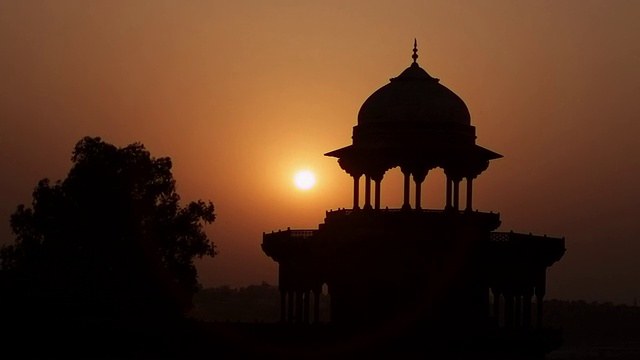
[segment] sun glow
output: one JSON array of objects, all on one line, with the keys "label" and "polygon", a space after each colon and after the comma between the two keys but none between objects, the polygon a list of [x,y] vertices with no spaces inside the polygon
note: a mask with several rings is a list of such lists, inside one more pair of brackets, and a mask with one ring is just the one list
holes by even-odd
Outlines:
[{"label": "sun glow", "polygon": [[316,180],[314,174],[308,170],[298,171],[294,177],[294,182],[297,187],[302,190],[308,190],[312,188],[315,184]]}]

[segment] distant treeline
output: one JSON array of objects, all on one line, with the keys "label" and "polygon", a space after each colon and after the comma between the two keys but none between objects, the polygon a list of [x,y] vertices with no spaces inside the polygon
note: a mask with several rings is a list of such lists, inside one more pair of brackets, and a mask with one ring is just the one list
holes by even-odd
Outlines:
[{"label": "distant treeline", "polygon": [[[547,300],[545,304],[544,322],[546,326],[563,329],[565,344],[578,346],[585,344],[596,346],[604,346],[625,343],[640,342],[640,307],[627,305],[615,305],[611,303],[599,303],[595,302],[559,300]],[[194,309],[190,315],[194,318],[207,321],[230,322],[277,322],[280,318],[280,294],[277,287],[263,282],[263,284],[237,288],[226,286],[202,289],[194,297]],[[321,298],[321,321],[327,321],[329,317],[329,296],[324,294]]]},{"label": "distant treeline", "polygon": [[[194,308],[190,314],[194,318],[207,321],[230,322],[276,322],[280,320],[280,293],[277,287],[264,282],[259,285],[251,285],[246,287],[232,288],[227,285],[203,289],[196,293],[193,298]],[[326,322],[329,318],[329,302],[328,295],[322,293],[320,301],[320,320]]]},{"label": "distant treeline", "polygon": [[607,346],[634,343],[640,346],[640,307],[622,304],[616,305],[608,302],[604,303],[582,301],[554,300],[545,301],[544,321],[546,325],[563,329],[564,340],[567,345],[573,345],[577,346],[587,344],[593,346]]},{"label": "distant treeline", "polygon": [[202,289],[195,294],[193,299],[194,307],[190,315],[195,318],[208,321],[252,322],[256,321],[261,322],[274,322],[279,320],[279,313],[280,309],[279,305],[280,299],[278,288],[263,282],[261,285],[252,285],[247,287],[233,288],[227,285],[211,288]]}]

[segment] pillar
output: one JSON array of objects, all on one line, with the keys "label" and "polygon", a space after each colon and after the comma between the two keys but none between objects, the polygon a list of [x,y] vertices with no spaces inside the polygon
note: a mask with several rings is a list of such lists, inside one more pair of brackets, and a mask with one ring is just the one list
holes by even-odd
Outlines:
[{"label": "pillar", "polygon": [[500,299],[501,293],[500,289],[499,289],[495,287],[493,289],[492,287],[493,301],[493,314],[495,325],[499,327],[500,323]]},{"label": "pillar", "polygon": [[421,186],[426,177],[426,173],[415,173],[414,172],[413,177],[415,184],[416,189],[415,196],[415,209],[421,209]]},{"label": "pillar", "polygon": [[280,321],[285,323],[286,319],[286,292],[284,289],[280,289]]},{"label": "pillar", "polygon": [[447,175],[446,182],[446,200],[445,209],[451,209],[452,207],[452,181],[450,177],[448,176]]},{"label": "pillar", "polygon": [[303,321],[305,323],[309,323],[310,319],[310,290],[305,290],[304,293],[304,298]]},{"label": "pillar", "polygon": [[402,209],[406,210],[410,210],[411,209],[410,200],[409,201],[410,195],[410,173],[407,169],[402,169],[402,173],[404,174],[404,198],[403,202]]},{"label": "pillar", "polygon": [[522,305],[523,311],[523,319],[522,323],[524,328],[529,329],[531,328],[532,318],[532,301],[533,291],[532,287],[527,287],[523,293],[523,307]]},{"label": "pillar", "polygon": [[327,283],[328,292],[329,298],[329,322],[334,323],[340,319],[339,313],[340,309],[340,303],[339,305],[340,299],[338,294],[337,296],[335,289],[334,290],[335,285],[333,284]]},{"label": "pillar", "polygon": [[504,295],[505,302],[504,315],[504,327],[507,328],[513,328],[514,324],[514,297],[513,293],[509,292],[505,292]]},{"label": "pillar", "polygon": [[287,294],[287,299],[288,303],[287,304],[288,309],[287,313],[287,320],[288,322],[292,322],[294,318],[294,294],[293,292],[290,288]]},{"label": "pillar", "polygon": [[455,211],[459,210],[459,185],[460,181],[459,179],[455,179],[454,181],[453,179],[453,207]]},{"label": "pillar", "polygon": [[371,178],[369,175],[365,175],[365,202],[364,209],[370,209],[372,208],[371,203]]},{"label": "pillar", "polygon": [[319,323],[320,307],[320,300],[321,288],[317,288],[313,290],[314,298],[314,309],[313,322],[315,323]]},{"label": "pillar", "polygon": [[355,175],[353,176],[354,180],[354,184],[353,203],[353,210],[359,209],[359,184],[361,175]]},{"label": "pillar", "polygon": [[375,184],[375,197],[374,208],[379,211],[380,207],[381,190],[381,186],[382,176],[374,178]]},{"label": "pillar", "polygon": [[521,296],[519,293],[515,295],[514,324],[515,328],[520,328],[522,323],[522,301]]},{"label": "pillar", "polygon": [[472,195],[473,182],[473,178],[467,176],[466,181],[467,186],[466,195],[466,211],[469,212],[473,211],[472,206],[472,201],[473,193]]},{"label": "pillar", "polygon": [[543,308],[544,294],[538,295],[540,294],[536,294],[537,310],[537,319],[536,323],[538,329],[543,327]]},{"label": "pillar", "polygon": [[296,292],[296,303],[295,310],[296,312],[295,317],[295,321],[299,323],[302,322],[303,318],[303,292],[298,290]]},{"label": "pillar", "polygon": [[537,320],[536,324],[538,328],[543,328],[543,306],[544,298],[546,290],[546,267],[539,271],[538,280],[537,278],[535,289],[535,293],[537,305]]}]

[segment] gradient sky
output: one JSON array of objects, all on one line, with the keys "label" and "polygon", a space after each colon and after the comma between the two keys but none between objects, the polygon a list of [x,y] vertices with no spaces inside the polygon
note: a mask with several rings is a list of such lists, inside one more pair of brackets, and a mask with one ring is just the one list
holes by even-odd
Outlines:
[{"label": "gradient sky", "polygon": [[[260,249],[262,232],[286,228],[315,228],[324,218],[324,210],[351,206],[352,181],[325,152],[348,145],[359,107],[370,94],[409,65],[414,36],[419,41],[419,64],[467,102],[480,144],[504,155],[474,182],[475,208],[502,213],[502,229],[566,237],[567,254],[549,272],[549,297],[631,303],[640,293],[640,190],[640,34],[638,1],[332,1],[256,0],[234,1],[169,1],[3,0],[0,5],[0,217],[0,244],[13,241],[7,219],[19,203],[30,203],[32,190],[40,178],[62,179],[67,175],[72,147],[83,135],[99,136],[119,147],[139,140],[156,156],[171,156],[180,194],[185,201],[201,198],[214,201],[219,219],[207,229],[221,252],[215,259],[199,262],[200,277],[205,286],[225,284],[240,286],[265,281],[276,284],[277,266]],[[402,201],[401,174],[397,168],[387,174],[382,187],[382,206],[399,207]],[[439,171],[428,176],[423,205],[440,209],[444,201],[444,180]],[[308,192],[297,191],[292,182],[295,171],[305,168],[315,171],[318,185]]]}]

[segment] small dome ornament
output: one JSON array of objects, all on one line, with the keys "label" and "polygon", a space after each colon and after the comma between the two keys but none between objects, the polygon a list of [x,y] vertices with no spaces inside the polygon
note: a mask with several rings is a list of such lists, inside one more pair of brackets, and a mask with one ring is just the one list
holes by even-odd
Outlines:
[{"label": "small dome ornament", "polygon": [[412,57],[414,65],[415,64],[417,64],[418,54],[417,55],[418,50],[417,45],[417,41],[415,37],[414,40],[414,44],[413,53]]}]

